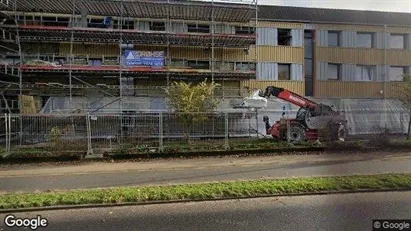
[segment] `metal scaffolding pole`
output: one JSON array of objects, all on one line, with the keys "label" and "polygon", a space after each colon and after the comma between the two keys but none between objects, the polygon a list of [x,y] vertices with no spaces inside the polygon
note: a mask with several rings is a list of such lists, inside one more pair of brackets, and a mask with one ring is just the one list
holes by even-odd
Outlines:
[{"label": "metal scaffolding pole", "polygon": [[120,131],[120,142],[122,141],[123,137],[123,132],[124,134],[123,127],[124,117],[123,114],[123,93],[122,74],[122,69],[124,64],[123,61],[122,53],[123,35],[123,31],[122,26],[123,28],[123,23],[124,17],[123,19],[124,5],[124,0],[121,0],[121,5],[120,10],[121,8],[120,14],[120,18],[119,23],[120,23],[119,27],[120,31],[119,48],[119,83],[120,87],[119,96],[119,103],[121,120]]},{"label": "metal scaffolding pole", "polygon": [[71,34],[70,43],[69,62],[69,105],[70,115],[72,114],[73,110],[73,105],[72,86],[72,64],[74,56],[73,54],[74,38],[74,29],[76,22],[75,12],[76,6],[76,0],[74,0],[73,3],[72,15],[71,22]]},{"label": "metal scaffolding pole", "polygon": [[14,19],[16,27],[16,42],[18,47],[18,51],[19,61],[20,61],[18,70],[19,88],[18,106],[19,110],[19,145],[22,145],[23,139],[23,122],[22,124],[23,106],[22,95],[23,95],[22,91],[23,79],[22,72],[23,62],[22,51],[19,34],[17,10],[17,1],[14,1],[13,6],[13,10],[15,15]]},{"label": "metal scaffolding pole", "polygon": [[215,31],[214,14],[214,0],[212,0],[211,20],[211,35],[212,39],[211,50],[211,74],[212,82],[214,82],[215,63],[214,56],[214,35]]},{"label": "metal scaffolding pole", "polygon": [[170,85],[170,66],[169,66],[171,63],[170,46],[170,30],[172,26],[170,16],[170,0],[167,0],[167,21],[166,25],[167,33],[167,50],[166,59],[167,77],[167,89]]}]

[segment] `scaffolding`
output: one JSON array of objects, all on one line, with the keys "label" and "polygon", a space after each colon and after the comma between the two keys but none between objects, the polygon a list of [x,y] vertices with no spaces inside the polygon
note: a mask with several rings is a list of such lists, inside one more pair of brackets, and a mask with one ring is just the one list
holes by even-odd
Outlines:
[{"label": "scaffolding", "polygon": [[[22,74],[21,70],[22,64],[21,49],[19,37],[19,31],[17,25],[17,18],[2,12],[0,12],[0,26],[5,22],[8,21],[14,26],[12,29],[8,29],[1,27],[0,28],[1,37],[0,44],[0,55],[3,60],[7,55],[12,54],[18,54],[19,58],[19,62],[14,65],[10,65],[7,63],[0,63],[0,94],[1,110],[5,113],[16,113],[21,111],[22,104],[20,102],[22,99]],[[16,7],[15,2],[8,0],[0,0],[0,8],[11,11],[15,11]],[[4,96],[12,89],[18,89],[18,99],[9,99]]]},{"label": "scaffolding", "polygon": [[[242,50],[247,54],[250,46],[256,44],[257,10],[257,0],[218,0],[206,1],[162,0],[151,1],[111,0],[106,1],[98,0],[42,0],[30,1],[2,0],[1,10],[4,16],[14,16],[14,23],[2,24],[2,30],[8,33],[15,31],[16,48],[14,55],[20,59],[19,65],[7,65],[6,71],[15,71],[19,83],[8,89],[15,94],[48,94],[69,97],[70,112],[77,110],[73,105],[73,97],[81,95],[86,97],[90,94],[112,97],[112,103],[119,103],[119,111],[123,112],[123,97],[133,95],[141,88],[134,83],[134,79],[166,79],[166,86],[154,86],[150,88],[161,89],[169,86],[173,80],[199,81],[206,78],[216,81],[221,81],[224,88],[224,80],[255,79],[255,69],[248,71],[224,70],[215,66],[224,62],[216,56],[216,50]],[[211,53],[208,57],[209,68],[204,70],[174,68],[171,49],[179,46],[194,46]],[[151,51],[163,51],[165,63],[163,67],[129,67],[125,65],[124,57],[126,49],[132,49],[137,46],[150,46]],[[76,44],[92,44],[119,45],[117,57],[102,57],[98,59],[90,54],[79,55],[74,49]],[[69,54],[58,52],[44,53],[22,50],[20,43],[35,43],[34,48],[43,44],[52,51],[54,44],[62,43],[69,44]],[[208,33],[188,33],[186,24],[200,21],[210,24]],[[150,26],[143,19],[164,23],[165,30],[158,30],[144,27]],[[235,34],[234,24],[248,25],[249,33]],[[95,60],[101,60],[102,66],[89,66]],[[46,76],[54,81],[43,81],[42,76]],[[54,20],[49,19],[53,16]]]}]

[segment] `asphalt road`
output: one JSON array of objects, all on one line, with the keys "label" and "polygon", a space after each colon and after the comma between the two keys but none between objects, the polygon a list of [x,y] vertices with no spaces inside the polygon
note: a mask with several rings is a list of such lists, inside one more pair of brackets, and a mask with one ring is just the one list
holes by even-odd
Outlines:
[{"label": "asphalt road", "polygon": [[[60,231],[67,230],[157,230],[205,230],[209,231],[216,230],[265,230],[269,231],[276,230],[286,231],[291,230],[372,230],[372,219],[411,219],[411,192],[391,192],[389,193],[366,193],[331,195],[287,197],[203,202],[197,202],[170,204],[86,209],[48,211],[14,214],[19,218],[23,217],[30,218],[39,215],[48,220],[48,227],[37,230],[56,230]],[[4,218],[6,214],[0,214],[1,224],[5,230],[12,230],[4,226]]]},{"label": "asphalt road", "polygon": [[3,168],[0,172],[0,191],[6,192],[15,191],[35,191],[105,187],[149,185],[183,183],[206,182],[234,180],[241,180],[306,176],[317,176],[388,173],[411,173],[411,153],[399,153],[395,154],[374,154],[307,156],[261,157],[235,158],[215,158],[195,160],[176,160],[172,161],[164,160],[151,163],[143,163],[89,164],[69,167],[37,167],[32,169],[26,166],[19,169],[11,169]]}]

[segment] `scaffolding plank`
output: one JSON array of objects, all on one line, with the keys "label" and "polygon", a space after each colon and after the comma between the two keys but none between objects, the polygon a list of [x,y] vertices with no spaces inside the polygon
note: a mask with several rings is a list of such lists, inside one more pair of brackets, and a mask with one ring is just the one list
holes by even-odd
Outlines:
[{"label": "scaffolding plank", "polygon": [[21,41],[30,41],[34,40],[51,41],[71,41],[72,33],[74,42],[95,42],[118,43],[121,41],[125,43],[136,44],[161,44],[165,45],[169,41],[171,45],[185,45],[206,46],[227,47],[239,47],[243,48],[255,44],[256,36],[254,35],[234,35],[216,34],[216,35],[197,33],[191,33],[181,34],[156,31],[119,30],[113,29],[87,28],[75,28],[48,26],[21,25],[20,28],[20,37]]},{"label": "scaffolding plank", "polygon": [[[17,1],[17,11],[35,12],[58,13],[71,14],[74,6],[76,14],[81,14],[81,7],[87,8],[88,14],[106,16],[122,16],[141,18],[167,18],[169,12],[170,19],[204,20],[208,21],[212,17],[215,21],[238,22],[247,22],[254,18],[256,9],[255,5],[256,1],[229,1],[217,1],[213,2],[209,1],[184,1],[172,0],[168,1],[164,0],[147,1],[139,0],[88,0],[78,1],[73,5],[72,0],[37,0],[33,1]],[[12,6],[15,0],[10,0]],[[0,10],[5,10],[4,5]],[[244,3],[239,5],[238,2]]]}]

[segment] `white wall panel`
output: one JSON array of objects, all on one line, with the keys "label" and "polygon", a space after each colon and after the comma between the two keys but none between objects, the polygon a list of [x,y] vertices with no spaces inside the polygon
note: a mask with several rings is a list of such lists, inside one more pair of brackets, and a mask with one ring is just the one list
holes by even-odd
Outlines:
[{"label": "white wall panel", "polygon": [[342,81],[355,81],[356,69],[356,65],[352,64],[342,64],[341,67],[341,77]]},{"label": "white wall panel", "polygon": [[291,64],[291,80],[302,81],[303,79],[303,65],[301,64]]},{"label": "white wall panel", "polygon": [[320,80],[327,80],[328,78],[328,63],[326,62],[317,62],[317,79]]},{"label": "white wall panel", "polygon": [[278,65],[277,63],[269,62],[259,62],[257,65],[257,80],[278,80]]},{"label": "white wall panel", "polygon": [[341,36],[341,46],[344,47],[355,47],[356,45],[356,32],[354,31],[342,31]]},{"label": "white wall panel", "polygon": [[317,46],[320,46],[324,47],[328,46],[328,31],[326,30],[317,30],[316,33],[316,40]]},{"label": "white wall panel", "polygon": [[[388,73],[389,67],[387,66],[377,66],[376,71],[376,73],[374,77],[373,81],[382,82],[384,82],[385,76],[386,75],[388,75]],[[388,76],[387,77],[387,82],[388,80]]]},{"label": "white wall panel", "polygon": [[380,49],[384,49],[384,45],[385,43],[385,47],[389,48],[389,43],[390,33],[378,32],[374,34],[374,42],[373,46],[376,48]]},{"label": "white wall panel", "polygon": [[304,30],[302,29],[292,29],[291,32],[292,39],[291,40],[291,46],[296,47],[302,47],[304,42]]},{"label": "white wall panel", "polygon": [[278,44],[278,32],[277,28],[257,28],[257,45],[264,45],[277,46]]}]

